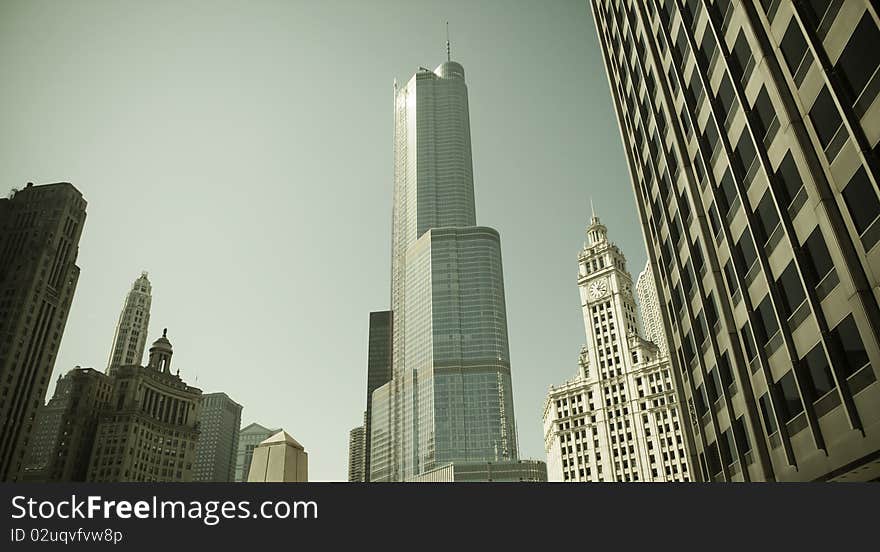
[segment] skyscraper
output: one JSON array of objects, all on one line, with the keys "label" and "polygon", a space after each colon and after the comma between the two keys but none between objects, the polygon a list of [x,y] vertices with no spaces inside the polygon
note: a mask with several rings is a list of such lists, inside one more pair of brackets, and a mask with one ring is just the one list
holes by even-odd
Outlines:
[{"label": "skyscraper", "polygon": [[35,186],[29,183],[27,187],[0,200],[0,481],[16,481],[27,448],[37,408],[43,404],[79,275],[79,268],[75,265],[79,241],[86,215],[86,202],[78,190],[68,182]]},{"label": "skyscraper", "polygon": [[504,290],[499,234],[491,228],[476,226],[467,89],[463,66],[448,59],[433,71],[421,69],[402,88],[395,83],[394,104],[394,185],[391,288],[393,379],[372,393],[370,481],[402,481],[448,463],[508,460],[518,459],[510,370]]},{"label": "skyscraper", "polygon": [[242,406],[231,399],[226,393],[202,394],[199,424],[199,437],[197,442],[193,474],[193,482],[235,482],[235,474]]},{"label": "skyscraper", "polygon": [[107,409],[111,400],[113,388],[112,378],[95,369],[75,367],[58,379],[53,397],[46,405],[38,409],[34,428],[21,473],[21,480],[47,482],[85,482],[100,412]]},{"label": "skyscraper", "polygon": [[587,230],[588,240],[578,258],[578,279],[587,343],[580,353],[578,376],[562,385],[551,388],[544,406],[544,427],[548,478],[552,481],[637,482],[692,481],[687,450],[692,437],[687,424],[679,409],[675,383],[668,359],[654,344],[641,338],[631,280],[622,251],[607,238],[607,229],[594,215]]},{"label": "skyscraper", "polygon": [[364,462],[365,446],[365,426],[359,426],[350,430],[349,437],[349,451],[348,482],[365,482],[364,474],[365,466]]},{"label": "skyscraper", "polygon": [[111,378],[113,385],[112,397],[108,408],[100,413],[86,480],[100,482],[192,482],[196,445],[199,435],[200,402],[201,390],[186,384],[178,374],[171,371],[173,348],[164,330],[163,335],[154,342],[150,349],[148,366],[126,365],[115,366]]},{"label": "skyscraper", "polygon": [[279,429],[269,429],[257,423],[252,423],[239,431],[238,447],[236,456],[235,479],[236,482],[245,482],[247,481],[254,450],[259,444],[282,430]]},{"label": "skyscraper", "polygon": [[880,58],[875,52],[880,40],[876,4],[865,0],[827,2],[759,1],[591,0],[592,8],[648,251],[681,392],[693,414],[696,450],[703,479],[723,481],[875,480],[880,477],[880,384],[880,310],[876,293],[880,280],[880,214],[878,144],[880,137]]},{"label": "skyscraper", "polygon": [[640,317],[645,338],[655,344],[663,356],[668,356],[669,352],[666,337],[666,331],[663,325],[662,312],[650,263],[647,263],[645,269],[639,274],[636,284],[636,292],[639,304]]},{"label": "skyscraper", "polygon": [[112,374],[113,367],[123,365],[140,365],[143,359],[143,354],[147,337],[151,303],[151,284],[145,271],[134,283],[126,298],[117,324],[107,368],[107,373]]},{"label": "skyscraper", "polygon": [[371,421],[373,409],[373,392],[390,381],[392,377],[392,329],[393,319],[391,311],[370,312],[369,321],[368,360],[366,406],[364,425],[364,468],[363,481],[370,482],[371,431]]}]

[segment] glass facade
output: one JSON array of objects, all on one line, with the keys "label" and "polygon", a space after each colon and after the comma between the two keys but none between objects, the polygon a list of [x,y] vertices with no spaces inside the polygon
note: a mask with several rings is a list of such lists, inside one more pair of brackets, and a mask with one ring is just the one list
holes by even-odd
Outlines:
[{"label": "glass facade", "polygon": [[372,393],[370,479],[401,481],[452,462],[517,459],[500,246],[497,231],[476,225],[467,93],[462,66],[449,60],[433,71],[421,70],[404,87],[395,87],[394,189],[391,291],[393,319],[391,338],[393,380]]}]

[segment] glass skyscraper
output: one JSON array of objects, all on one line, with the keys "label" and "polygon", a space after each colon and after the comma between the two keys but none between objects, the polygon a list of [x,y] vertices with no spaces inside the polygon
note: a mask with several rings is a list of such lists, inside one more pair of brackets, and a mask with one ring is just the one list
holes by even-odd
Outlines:
[{"label": "glass skyscraper", "polygon": [[506,315],[499,234],[493,229],[476,225],[467,89],[462,65],[448,60],[433,71],[421,69],[402,88],[395,83],[394,114],[394,196],[392,233],[392,380],[372,393],[370,481],[402,481],[450,463],[515,460],[518,456],[512,397]]}]

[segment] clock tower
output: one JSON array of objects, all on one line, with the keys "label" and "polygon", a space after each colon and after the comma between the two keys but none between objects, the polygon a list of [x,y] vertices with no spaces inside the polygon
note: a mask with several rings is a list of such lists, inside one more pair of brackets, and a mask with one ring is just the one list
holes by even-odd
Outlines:
[{"label": "clock tower", "polygon": [[617,246],[608,240],[607,229],[594,214],[587,229],[587,241],[578,257],[579,265],[578,281],[587,339],[587,353],[594,377],[614,377],[621,374],[625,368],[628,336],[638,334],[638,329],[632,279],[626,268],[626,258]]},{"label": "clock tower", "polygon": [[587,229],[587,241],[578,257],[578,282],[587,340],[578,359],[579,369],[575,377],[561,385],[550,388],[544,409],[545,450],[547,457],[548,481],[623,481],[687,481],[691,479],[684,426],[680,421],[677,398],[667,355],[661,355],[656,346],[639,335],[632,279],[626,268],[626,258],[617,246],[608,240],[606,228],[594,214]]}]

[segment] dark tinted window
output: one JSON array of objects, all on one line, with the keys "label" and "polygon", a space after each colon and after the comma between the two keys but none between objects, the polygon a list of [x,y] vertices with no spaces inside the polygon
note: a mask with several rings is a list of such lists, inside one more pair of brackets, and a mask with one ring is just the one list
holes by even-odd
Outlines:
[{"label": "dark tinted window", "polygon": [[803,407],[793,372],[790,369],[776,384],[783,402],[780,406],[781,413],[781,418],[787,422],[791,420],[803,411]]},{"label": "dark tinted window", "polygon": [[736,99],[733,87],[730,79],[725,73],[725,75],[719,87],[716,97],[722,109],[723,114],[723,118],[728,118],[734,107]]},{"label": "dark tinted window", "polygon": [[729,294],[732,295],[737,291],[738,287],[738,283],[735,277],[735,275],[732,264],[729,260],[724,266],[724,271],[727,282]]},{"label": "dark tinted window", "polygon": [[789,206],[803,186],[802,180],[792,155],[790,151],[786,153],[775,174],[776,178],[780,185],[780,195],[784,196],[785,204]]},{"label": "dark tinted window", "polygon": [[743,416],[741,416],[735,420],[733,424],[733,431],[737,448],[743,454],[751,450],[750,443]]},{"label": "dark tinted window", "polygon": [[842,365],[837,367],[842,375],[846,377],[853,374],[868,363],[869,359],[858,330],[852,315],[849,315],[831,332],[832,342],[838,349],[843,358]]},{"label": "dark tinted window", "polygon": [[726,388],[730,386],[734,381],[728,354],[725,350],[719,361],[719,372],[721,380],[721,384]]},{"label": "dark tinted window", "polygon": [[862,234],[880,213],[880,203],[864,168],[860,167],[843,190],[842,194],[857,231]]},{"label": "dark tinted window", "polygon": [[734,72],[740,80],[742,79],[746,71],[752,65],[752,55],[751,50],[742,30],[738,35],[731,53],[731,64]]},{"label": "dark tinted window", "polygon": [[757,353],[751,332],[749,322],[746,322],[740,331],[743,342],[747,360],[751,361],[755,357]]},{"label": "dark tinted window", "polygon": [[778,330],[778,322],[773,307],[771,299],[768,293],[757,307],[758,319],[759,323],[755,329],[755,337],[761,345],[766,345],[770,338],[773,337]]},{"label": "dark tinted window", "polygon": [[866,11],[842,53],[835,67],[835,71],[842,76],[852,100],[856,100],[880,65],[880,55],[875,51],[880,43],[880,31],[868,11]]},{"label": "dark tinted window", "polygon": [[719,191],[721,195],[721,198],[724,204],[722,209],[725,214],[727,214],[737,198],[737,193],[734,180],[730,171],[726,170],[719,184]]},{"label": "dark tinted window", "polygon": [[747,227],[740,238],[737,242],[734,249],[734,259],[738,264],[741,274],[745,275],[757,259],[757,253],[749,230]]},{"label": "dark tinted window", "polygon": [[774,434],[777,430],[776,420],[773,414],[772,401],[769,394],[766,393],[760,397],[760,403],[762,416],[768,435]]},{"label": "dark tinted window", "polygon": [[823,346],[819,342],[801,361],[801,373],[806,388],[809,388],[812,393],[812,400],[816,400],[835,388],[830,366],[824,352]]},{"label": "dark tinted window", "polygon": [[796,72],[807,51],[807,44],[799,27],[796,21],[793,18],[783,37],[780,47],[785,62],[793,76]]},{"label": "dark tinted window", "polygon": [[818,225],[804,243],[803,246],[806,269],[812,279],[814,285],[819,283],[824,277],[834,266],[820,229]]},{"label": "dark tinted window", "polygon": [[790,316],[794,311],[806,298],[804,290],[799,277],[797,271],[794,261],[792,260],[780,276],[777,282],[780,289],[780,294],[782,301],[781,307],[786,316]]},{"label": "dark tinted window", "polygon": [[766,87],[763,86],[757,97],[754,104],[753,109],[754,114],[759,127],[758,132],[758,136],[765,137],[768,131],[776,118],[776,111],[772,103],[766,90]]},{"label": "dark tinted window", "polygon": [[754,144],[748,132],[744,128],[734,151],[734,157],[735,161],[739,166],[741,172],[744,176],[751,167],[753,162],[755,162],[757,155]]},{"label": "dark tinted window", "polygon": [[771,192],[767,190],[758,205],[755,211],[757,218],[756,238],[759,243],[766,243],[770,236],[776,228],[779,223],[779,217],[775,205],[771,196]]},{"label": "dark tinted window", "polygon": [[827,147],[842,124],[842,120],[838,110],[827,87],[823,87],[821,91],[810,110],[809,116],[812,121],[823,148]]}]

